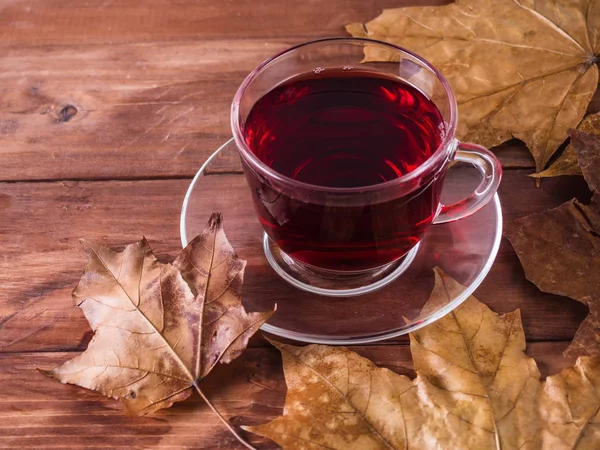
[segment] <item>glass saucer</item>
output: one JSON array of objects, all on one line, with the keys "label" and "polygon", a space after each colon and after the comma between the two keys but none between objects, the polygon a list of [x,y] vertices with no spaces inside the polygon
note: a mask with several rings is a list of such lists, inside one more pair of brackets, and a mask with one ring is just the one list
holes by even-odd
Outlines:
[{"label": "glass saucer", "polygon": [[[271,309],[277,302],[277,311],[266,325],[262,326],[263,331],[285,338],[310,343],[349,345],[370,343],[403,335],[420,328],[443,316],[461,304],[481,283],[491,268],[499,248],[502,231],[502,213],[498,196],[478,212],[467,218],[451,223],[432,225],[421,242],[414,258],[402,274],[377,291],[354,297],[336,298],[313,294],[294,287],[273,270],[264,253],[264,233],[256,217],[235,144],[232,139],[212,154],[199,170],[190,185],[185,197],[180,220],[182,246],[203,230],[212,212],[222,212],[227,236],[239,256],[247,261],[243,291],[243,302],[248,311]],[[470,165],[458,163],[448,171],[442,196],[443,202],[447,204],[468,196],[480,182],[479,172]],[[435,267],[439,267],[463,286],[449,301],[422,315],[421,310],[433,287]]]}]

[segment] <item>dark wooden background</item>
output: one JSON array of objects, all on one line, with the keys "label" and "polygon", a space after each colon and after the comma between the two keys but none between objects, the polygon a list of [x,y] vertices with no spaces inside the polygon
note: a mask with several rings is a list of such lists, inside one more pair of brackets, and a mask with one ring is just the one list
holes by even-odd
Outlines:
[{"label": "dark wooden background", "polygon": [[[201,163],[229,136],[229,106],[235,90],[247,73],[265,58],[290,45],[320,37],[344,35],[344,24],[372,19],[384,8],[437,2],[410,0],[116,0],[1,0],[0,5],[0,448],[165,448],[232,449],[241,448],[197,396],[147,418],[133,419],[123,417],[118,403],[77,387],[60,385],[34,371],[58,365],[84,349],[92,335],[81,311],[72,304],[70,293],[78,281],[84,262],[79,237],[118,248],[145,235],[161,259],[173,258],[180,247],[178,226],[180,207],[189,182]],[[504,239],[495,266],[475,295],[499,313],[521,308],[530,354],[536,358],[544,375],[553,374],[572,362],[560,356],[586,313],[586,307],[568,299],[541,293],[525,277],[511,245]],[[258,337],[247,352],[231,365],[217,368],[204,385],[208,396],[233,424],[257,424],[281,413],[285,391],[278,354]],[[579,177],[546,180],[539,189],[527,175],[533,172],[534,162],[522,145],[514,141],[495,149],[506,169],[500,193],[506,220],[555,206],[574,196],[585,199],[589,193]],[[413,374],[406,338],[355,349],[377,363],[404,374]],[[271,442],[250,435],[250,440],[261,448],[275,448]],[[597,95],[589,110],[600,109]]]}]

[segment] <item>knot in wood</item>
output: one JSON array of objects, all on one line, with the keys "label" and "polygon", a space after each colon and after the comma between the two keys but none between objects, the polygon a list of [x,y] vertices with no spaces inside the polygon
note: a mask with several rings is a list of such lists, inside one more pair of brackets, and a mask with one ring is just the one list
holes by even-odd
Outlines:
[{"label": "knot in wood", "polygon": [[73,117],[77,114],[78,111],[77,108],[72,105],[67,105],[61,109],[59,113],[59,115],[57,119],[57,123],[63,123],[67,122]]}]

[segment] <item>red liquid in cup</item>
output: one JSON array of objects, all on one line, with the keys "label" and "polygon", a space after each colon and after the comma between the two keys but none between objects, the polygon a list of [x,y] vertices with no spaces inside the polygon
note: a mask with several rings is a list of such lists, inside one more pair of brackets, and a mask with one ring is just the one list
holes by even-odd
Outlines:
[{"label": "red liquid in cup", "polygon": [[[396,78],[373,72],[332,70],[328,69],[323,73],[302,75],[276,87],[261,98],[250,111],[244,130],[245,139],[252,152],[264,163],[281,174],[304,183],[328,187],[345,188],[368,186],[392,180],[412,171],[425,162],[440,146],[444,125],[443,118],[434,103],[420,91]],[[248,168],[247,177],[253,192],[255,205],[261,222],[270,236],[285,253],[302,262],[324,269],[350,271],[379,267],[404,256],[421,238],[437,212],[442,179],[437,172],[425,174],[416,190],[379,203],[361,204],[361,194],[357,194],[357,204],[338,206],[322,200],[314,203],[298,200],[292,191],[279,192],[263,182]]]}]

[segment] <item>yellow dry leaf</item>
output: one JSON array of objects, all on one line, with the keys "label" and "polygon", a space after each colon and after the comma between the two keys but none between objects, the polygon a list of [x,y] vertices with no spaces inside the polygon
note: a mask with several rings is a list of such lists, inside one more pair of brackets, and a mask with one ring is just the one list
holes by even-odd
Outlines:
[{"label": "yellow dry leaf", "polygon": [[[514,137],[524,141],[535,158],[537,171],[543,170],[550,158],[567,137],[567,130],[574,127],[581,121],[598,84],[597,55],[600,51],[600,2],[592,0],[460,0],[447,6],[413,7],[384,10],[380,16],[365,24],[349,24],[346,29],[353,35],[387,41],[409,49],[424,57],[442,72],[452,85],[459,107],[459,125],[457,134],[460,139],[489,147],[497,145]],[[390,60],[390,54],[371,48],[366,50],[366,60]]]},{"label": "yellow dry leaf", "polygon": [[[388,449],[458,450],[463,449],[543,449],[551,450],[574,449],[594,449],[600,447],[600,358],[581,357],[575,365],[542,382],[535,361],[525,354],[525,338],[518,311],[503,315],[496,314],[472,296],[452,313],[411,335],[411,350],[417,375],[414,380],[382,368],[346,348],[315,345],[300,347],[273,343],[281,351],[288,390],[283,415],[266,424],[245,429],[274,440],[285,449],[335,449],[339,450]],[[444,300],[461,286],[438,270],[430,304]]]}]

